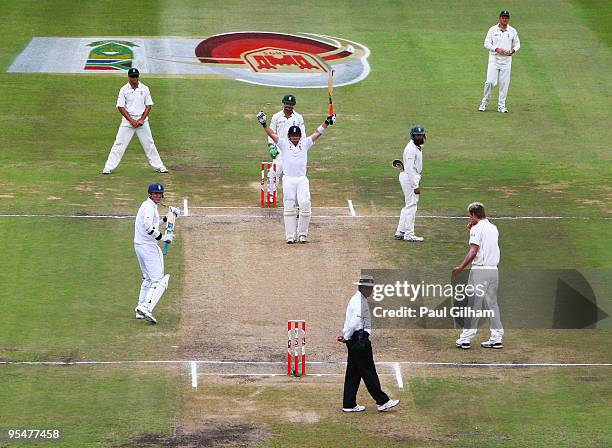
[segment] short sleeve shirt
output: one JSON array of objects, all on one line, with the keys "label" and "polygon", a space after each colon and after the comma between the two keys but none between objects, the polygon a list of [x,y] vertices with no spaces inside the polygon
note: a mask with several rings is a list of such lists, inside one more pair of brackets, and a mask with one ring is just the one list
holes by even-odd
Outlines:
[{"label": "short sleeve shirt", "polygon": [[491,223],[488,219],[483,219],[470,229],[470,238],[469,243],[479,245],[479,250],[472,263],[473,266],[483,266],[494,267],[498,266],[500,259],[500,250],[498,244],[498,239],[499,235],[497,227]]},{"label": "short sleeve shirt", "polygon": [[116,106],[125,108],[130,115],[135,116],[139,116],[143,114],[146,106],[151,106],[154,104],[148,87],[141,82],[140,81],[138,86],[135,90],[128,83],[121,88],[119,92]]}]

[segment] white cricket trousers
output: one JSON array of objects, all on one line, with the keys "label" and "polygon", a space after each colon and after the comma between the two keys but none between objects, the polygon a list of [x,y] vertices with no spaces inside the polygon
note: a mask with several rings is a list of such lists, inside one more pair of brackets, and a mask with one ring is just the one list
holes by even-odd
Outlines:
[{"label": "white cricket trousers", "polygon": [[[112,171],[118,166],[135,132],[136,133],[151,166],[156,169],[163,169],[164,165],[160,157],[152,136],[148,119],[142,126],[135,128],[123,117],[117,135],[115,141],[111,149],[107,160],[104,169]],[[132,118],[139,119],[138,115]]]},{"label": "white cricket trousers", "polygon": [[506,99],[510,81],[511,69],[511,64],[500,65],[490,61],[488,65],[486,81],[484,87],[484,95],[482,101],[483,104],[488,105],[494,88],[499,83],[499,87],[498,108],[506,108]]},{"label": "white cricket trousers", "polygon": [[404,233],[405,236],[410,236],[414,235],[414,231],[417,208],[420,195],[414,193],[414,189],[409,180],[408,174],[404,172],[400,172],[399,179],[400,184],[405,197],[405,206],[402,208],[396,234]]},{"label": "white cricket trousers", "polygon": [[157,244],[136,244],[134,245],[137,258],[142,274],[143,279],[139,296],[138,304],[144,303],[147,292],[152,286],[154,284],[162,280],[164,276],[164,262],[162,250]]},{"label": "white cricket trousers", "polygon": [[[311,201],[309,187],[309,179],[305,176],[293,177],[285,174],[282,179],[283,191],[284,220],[285,226],[286,239],[295,239],[296,233],[296,223],[297,225],[297,231],[299,236],[307,236],[311,215]],[[299,208],[299,221],[298,218],[298,210],[296,206],[296,201]]]},{"label": "white cricket trousers", "polygon": [[[494,342],[502,342],[504,331],[501,322],[500,312],[497,301],[497,293],[499,281],[499,276],[498,269],[493,267],[484,269],[473,266],[470,272],[468,283],[474,287],[475,294],[468,298],[468,304],[471,310],[478,311],[483,310],[483,303],[487,309],[492,311],[494,315],[490,320],[490,340]],[[464,328],[460,336],[460,342],[468,342],[477,334],[479,317],[465,318],[464,324]],[[478,294],[479,290],[484,293]]]}]

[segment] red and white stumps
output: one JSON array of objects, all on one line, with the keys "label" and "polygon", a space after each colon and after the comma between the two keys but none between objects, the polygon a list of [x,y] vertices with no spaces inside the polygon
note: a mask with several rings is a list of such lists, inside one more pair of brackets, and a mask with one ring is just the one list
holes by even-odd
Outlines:
[{"label": "red and white stumps", "polygon": [[[287,324],[287,375],[301,376],[306,375],[306,351],[305,347],[306,343],[306,322],[303,320],[289,320]],[[300,358],[301,360],[301,370],[300,367]],[[300,336],[300,329],[301,331],[301,339]]]},{"label": "red and white stumps", "polygon": [[278,189],[277,166],[275,162],[261,162],[261,207],[276,208],[277,206],[277,191]]}]

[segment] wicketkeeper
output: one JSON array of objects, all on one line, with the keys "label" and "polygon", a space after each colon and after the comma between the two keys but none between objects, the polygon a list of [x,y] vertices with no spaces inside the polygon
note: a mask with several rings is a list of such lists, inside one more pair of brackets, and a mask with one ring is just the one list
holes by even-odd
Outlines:
[{"label": "wicketkeeper", "polygon": [[[158,245],[159,241],[172,243],[175,235],[166,231],[163,235],[159,229],[168,221],[167,215],[160,219],[157,205],[163,197],[164,191],[163,185],[159,183],[151,183],[148,188],[148,198],[141,205],[136,216],[135,225],[134,247],[143,277],[137,306],[135,310],[136,319],[145,319],[153,323],[157,322],[152,312],[168,286],[169,275],[164,273],[164,263],[162,250]],[[168,211],[178,217],[180,213],[180,209],[170,206]]]}]

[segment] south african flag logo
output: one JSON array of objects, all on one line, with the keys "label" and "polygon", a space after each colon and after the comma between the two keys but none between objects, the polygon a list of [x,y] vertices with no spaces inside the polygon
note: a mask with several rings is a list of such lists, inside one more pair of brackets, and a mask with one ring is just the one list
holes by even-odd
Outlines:
[{"label": "south african flag logo", "polygon": [[115,71],[122,70],[127,71],[132,67],[133,57],[134,57],[132,47],[137,47],[138,45],[130,41],[110,40],[91,42],[86,46],[93,47],[89,54],[84,70],[96,70]]}]

